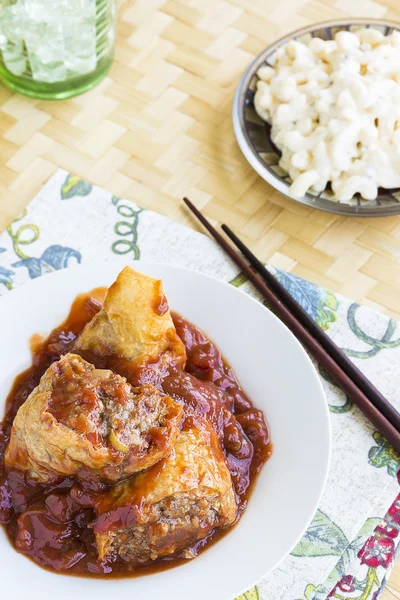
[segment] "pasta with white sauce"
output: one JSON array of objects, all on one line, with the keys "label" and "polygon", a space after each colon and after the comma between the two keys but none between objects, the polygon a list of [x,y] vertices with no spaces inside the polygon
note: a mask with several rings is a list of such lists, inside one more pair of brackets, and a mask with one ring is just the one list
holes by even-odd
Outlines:
[{"label": "pasta with white sauce", "polygon": [[289,174],[292,181],[290,192],[294,197],[301,197],[309,190],[317,194],[325,190],[329,182],[338,201],[348,202],[358,193],[366,200],[376,200],[379,187],[390,189],[400,187],[400,32],[396,31],[385,37],[379,30],[363,28],[353,32],[339,31],[333,40],[326,41],[314,36],[306,43],[293,40],[276,52],[273,66],[264,65],[257,72],[259,79],[254,101],[255,108],[260,117],[271,124],[271,139],[281,152],[280,166]]}]

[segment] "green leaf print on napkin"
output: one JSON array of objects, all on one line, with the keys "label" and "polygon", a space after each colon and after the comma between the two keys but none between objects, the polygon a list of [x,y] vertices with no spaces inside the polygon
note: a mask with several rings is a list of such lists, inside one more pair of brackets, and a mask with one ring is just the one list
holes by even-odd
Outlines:
[{"label": "green leaf print on napkin", "polygon": [[299,557],[311,557],[330,556],[335,555],[340,556],[349,544],[347,538],[339,526],[334,523],[329,517],[320,510],[318,510],[312,522],[301,540],[292,552],[292,556]]},{"label": "green leaf print on napkin", "polygon": [[257,586],[255,586],[245,593],[239,596],[234,600],[261,600],[261,599]]},{"label": "green leaf print on napkin", "polygon": [[111,201],[113,205],[117,207],[117,213],[125,219],[117,222],[114,227],[114,232],[123,239],[119,239],[113,243],[111,248],[114,253],[120,255],[124,255],[132,252],[134,260],[140,259],[140,250],[138,244],[138,235],[139,215],[144,209],[130,204],[126,201],[114,196],[113,196]]},{"label": "green leaf print on napkin", "polygon": [[313,600],[315,595],[316,589],[317,589],[315,585],[311,584],[309,584],[306,588],[304,592],[304,596],[305,600]]},{"label": "green leaf print on napkin", "polygon": [[30,257],[22,250],[21,246],[26,246],[32,244],[39,239],[40,231],[36,225],[32,224],[23,224],[14,231],[14,224],[24,219],[27,214],[26,208],[18,217],[14,219],[10,225],[6,229],[7,232],[11,239],[13,245],[13,249],[16,255],[22,260],[28,259]]},{"label": "green leaf print on napkin", "polygon": [[[16,268],[23,267],[27,267],[30,278],[33,279],[38,277],[45,273],[61,269],[68,267],[71,262],[81,263],[81,256],[80,252],[72,248],[54,244],[45,249],[40,257],[30,256],[26,254],[22,247],[29,246],[38,240],[40,236],[40,228],[32,223],[24,224],[14,229],[14,225],[23,219],[27,214],[26,208],[7,228],[6,230],[12,241],[14,253],[20,260],[13,262],[11,266]],[[11,270],[9,273],[14,274]]]},{"label": "green leaf print on napkin", "polygon": [[[351,398],[345,395],[345,400],[343,404],[339,405],[340,404],[328,404],[330,412],[337,414],[342,414],[348,412],[353,408],[354,404]],[[318,371],[321,377],[326,381],[339,389],[339,387],[336,382],[325,369],[325,368],[318,364]]]},{"label": "green leaf print on napkin", "polygon": [[382,520],[383,519],[377,517],[375,518],[370,518],[365,522],[357,535],[348,547],[344,552],[337,564],[324,583],[316,588],[315,599],[325,598],[325,594],[329,593],[336,583],[338,581],[345,576],[352,562],[356,557],[360,550]]},{"label": "green leaf print on napkin", "polygon": [[243,273],[241,272],[230,281],[229,283],[235,287],[239,288],[240,287],[245,284],[248,280],[247,276]]},{"label": "green leaf print on napkin", "polygon": [[327,596],[338,581],[344,582],[348,577],[346,574],[352,562],[357,556],[357,554],[382,520],[381,518],[369,518],[363,525],[357,535],[349,545],[345,549],[334,568],[326,579],[324,583],[318,585],[312,584],[308,584],[304,591],[304,598],[298,600],[326,600]]},{"label": "green leaf print on napkin", "polygon": [[[339,301],[333,293],[310,282],[289,273],[275,269],[275,276],[278,280],[293,297],[302,307],[318,324],[326,332],[332,323],[336,321],[337,317],[336,311],[339,309]],[[231,280],[230,284],[238,288],[248,281],[247,276],[243,273],[239,273],[236,277]],[[269,305],[264,302],[264,305]]]},{"label": "green leaf print on napkin", "polygon": [[92,190],[92,186],[88,183],[79,177],[75,175],[68,175],[64,183],[61,188],[61,199],[66,200],[72,198],[76,196],[85,196],[89,194]]},{"label": "green leaf print on napkin", "polygon": [[369,464],[377,468],[387,467],[388,474],[395,477],[400,469],[400,455],[395,451],[391,445],[378,431],[373,434],[374,441],[379,445],[371,448],[368,455],[369,460]]},{"label": "green leaf print on napkin", "polygon": [[371,349],[366,351],[358,351],[350,349],[342,349],[349,357],[366,359],[377,355],[381,350],[394,348],[400,346],[400,338],[392,341],[392,337],[396,330],[397,326],[396,322],[392,319],[388,319],[388,324],[385,332],[381,339],[375,338],[367,334],[358,324],[356,320],[356,316],[357,310],[361,307],[356,303],[354,303],[349,306],[347,317],[348,324],[351,330],[356,337],[371,347]]},{"label": "green leaf print on napkin", "polygon": [[295,299],[310,316],[316,321],[323,331],[327,331],[332,323],[336,321],[337,317],[336,312],[339,306],[339,301],[333,293],[310,282],[287,272],[276,270],[276,278]]}]

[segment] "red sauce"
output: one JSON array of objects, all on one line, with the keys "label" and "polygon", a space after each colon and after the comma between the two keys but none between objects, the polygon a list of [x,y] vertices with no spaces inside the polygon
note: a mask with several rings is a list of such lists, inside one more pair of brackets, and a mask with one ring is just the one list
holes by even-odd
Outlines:
[{"label": "red sauce", "polygon": [[[119,558],[99,563],[93,532],[87,526],[96,517],[93,508],[111,488],[88,477],[84,480],[68,477],[55,484],[39,484],[20,471],[4,467],[4,456],[13,420],[19,408],[38,384],[42,375],[51,364],[72,349],[75,340],[85,325],[100,309],[105,290],[101,288],[77,297],[65,322],[53,331],[47,340],[40,340],[35,335],[32,345],[32,366],[17,377],[7,399],[5,416],[0,426],[0,518],[14,547],[45,568],[74,575],[112,577],[144,575],[182,564],[185,560],[181,555],[171,558],[160,558],[150,565],[133,567]],[[176,329],[186,348],[188,359],[184,372],[176,368],[158,369],[156,364],[134,371],[117,359],[108,359],[104,365],[127,378],[132,385],[152,383],[184,405],[184,421],[194,420],[200,415],[211,423],[222,445],[235,489],[238,508],[238,520],[246,506],[257,475],[272,453],[268,430],[263,413],[254,407],[241,388],[232,370],[224,360],[218,348],[196,327],[178,315],[172,314]],[[192,553],[197,554],[226,533],[229,529],[223,531],[217,530],[191,547]],[[160,302],[156,304],[159,315],[169,308],[160,293]]]}]

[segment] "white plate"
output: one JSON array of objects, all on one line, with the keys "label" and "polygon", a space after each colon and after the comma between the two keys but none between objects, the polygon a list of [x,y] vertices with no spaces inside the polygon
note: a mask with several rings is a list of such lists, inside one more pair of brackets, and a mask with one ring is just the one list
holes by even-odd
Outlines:
[{"label": "white plate", "polygon": [[[170,306],[198,326],[215,341],[234,369],[240,382],[256,406],[264,410],[269,424],[274,450],[272,457],[261,472],[247,510],[237,526],[220,541],[194,560],[172,570],[135,579],[105,580],[61,576],[45,571],[13,549],[0,528],[1,581],[2,597],[12,596],[16,600],[38,600],[55,597],[59,600],[84,599],[109,600],[114,597],[131,597],[139,600],[161,598],[168,600],[230,600],[250,588],[278,564],[291,550],[305,531],[317,508],[325,483],[329,466],[331,433],[327,404],[319,378],[305,351],[284,325],[260,303],[234,287],[194,271],[157,264],[134,262],[135,269],[163,280]],[[118,262],[75,267],[44,276],[0,298],[0,412],[15,375],[30,365],[29,339],[34,333],[47,334],[66,317],[76,294],[113,283],[123,264]]]}]

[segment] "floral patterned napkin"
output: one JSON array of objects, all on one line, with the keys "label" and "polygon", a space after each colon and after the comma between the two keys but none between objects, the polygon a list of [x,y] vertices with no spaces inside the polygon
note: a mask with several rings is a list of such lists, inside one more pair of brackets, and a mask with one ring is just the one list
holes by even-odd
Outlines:
[{"label": "floral patterned napkin", "polygon": [[[393,563],[400,543],[400,497],[398,486],[400,458],[380,434],[376,431],[320,368],[320,374],[329,405],[333,436],[333,454],[329,479],[319,508],[304,537],[286,560],[257,586],[242,596],[240,600],[323,600],[327,598],[362,600],[377,600],[385,584],[388,570]],[[244,277],[211,239],[98,188],[92,186],[75,176],[59,170],[43,188],[24,213],[12,223],[0,237],[0,295],[51,270],[65,268],[75,263],[116,259],[117,254],[132,260],[140,258],[188,267],[212,274],[256,296]],[[391,319],[287,273],[274,270],[275,275],[318,323],[394,404],[400,409],[400,325]],[[293,489],[293,505],[297,492]],[[215,598],[210,590],[209,598]]]}]

